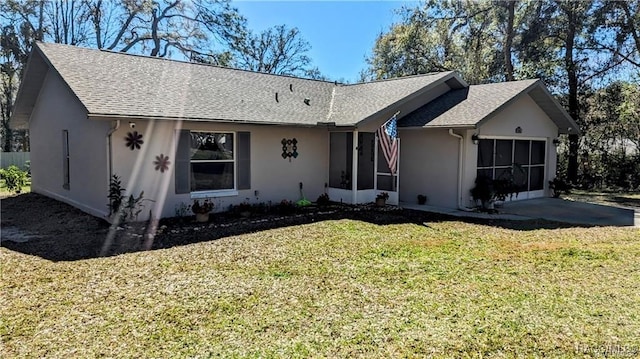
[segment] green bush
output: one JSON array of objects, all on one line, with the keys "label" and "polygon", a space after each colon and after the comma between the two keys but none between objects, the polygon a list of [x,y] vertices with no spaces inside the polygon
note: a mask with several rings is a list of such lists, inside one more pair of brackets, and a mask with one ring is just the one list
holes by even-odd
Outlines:
[{"label": "green bush", "polygon": [[0,169],[0,176],[5,180],[5,184],[8,190],[16,193],[20,193],[22,188],[27,184],[28,176],[27,172],[21,170],[16,165],[12,165],[5,169]]}]

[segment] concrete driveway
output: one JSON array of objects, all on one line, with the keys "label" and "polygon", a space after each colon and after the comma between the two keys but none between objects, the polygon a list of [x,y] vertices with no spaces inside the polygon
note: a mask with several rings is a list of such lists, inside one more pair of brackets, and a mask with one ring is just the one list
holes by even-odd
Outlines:
[{"label": "concrete driveway", "polygon": [[498,209],[498,213],[491,214],[482,212],[468,211],[424,205],[419,205],[412,203],[399,203],[402,208],[445,214],[458,217],[488,219],[521,220],[540,219],[589,226],[631,226],[640,227],[640,208],[605,205],[576,201],[565,200],[557,198],[539,198],[535,199],[525,200],[504,203],[503,207]]},{"label": "concrete driveway", "polygon": [[640,227],[640,210],[636,210],[629,208],[565,200],[557,198],[538,198],[536,199],[525,200],[506,203],[500,212],[502,213],[532,218],[540,218],[555,221],[578,224],[602,226],[635,226]]}]

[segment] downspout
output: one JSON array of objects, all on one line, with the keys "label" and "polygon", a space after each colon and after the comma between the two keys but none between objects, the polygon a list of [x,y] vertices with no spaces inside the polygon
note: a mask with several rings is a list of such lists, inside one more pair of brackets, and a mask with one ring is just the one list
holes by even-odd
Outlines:
[{"label": "downspout", "polygon": [[464,143],[464,139],[461,135],[454,133],[453,129],[449,129],[448,133],[459,140],[459,145],[458,154],[459,152],[458,165],[457,198],[457,205],[458,209],[463,210],[470,210],[462,205],[462,187],[463,171],[464,167],[463,165]]},{"label": "downspout", "polygon": [[115,120],[115,122],[112,128],[108,131],[107,136],[107,145],[108,167],[108,183],[110,183],[112,175],[113,170],[112,153],[112,134],[118,130],[120,126],[120,120]]}]

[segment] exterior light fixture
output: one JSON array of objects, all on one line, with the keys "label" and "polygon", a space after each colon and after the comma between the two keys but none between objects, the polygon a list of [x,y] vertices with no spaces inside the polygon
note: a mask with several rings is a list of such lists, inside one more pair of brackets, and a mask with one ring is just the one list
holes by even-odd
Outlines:
[{"label": "exterior light fixture", "polygon": [[474,145],[478,145],[479,143],[479,138],[478,134],[473,134],[471,138],[472,141]]},{"label": "exterior light fixture", "polygon": [[515,133],[520,134],[522,133],[522,129],[520,126],[516,127],[515,132]]},{"label": "exterior light fixture", "polygon": [[134,127],[135,129],[136,123],[132,121],[130,122],[129,123],[129,127],[133,129]]}]

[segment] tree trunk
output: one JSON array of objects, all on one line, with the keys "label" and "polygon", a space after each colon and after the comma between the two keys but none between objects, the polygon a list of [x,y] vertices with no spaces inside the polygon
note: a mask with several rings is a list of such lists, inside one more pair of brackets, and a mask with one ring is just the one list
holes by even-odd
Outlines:
[{"label": "tree trunk", "polygon": [[[574,57],[574,46],[576,34],[576,24],[575,13],[573,8],[574,4],[566,4],[572,9],[565,9],[567,17],[567,29],[565,43],[565,67],[567,72],[568,82],[568,95],[569,115],[577,122],[579,117],[578,96],[578,82],[576,65]],[[576,184],[578,177],[578,134],[569,134],[569,147],[567,172],[568,182]]]},{"label": "tree trunk", "polygon": [[505,81],[514,81],[513,68],[513,64],[511,56],[514,34],[515,5],[516,1],[509,1],[506,3],[507,13],[508,11],[507,25],[505,37],[505,42],[503,50],[504,59],[505,67]]}]

